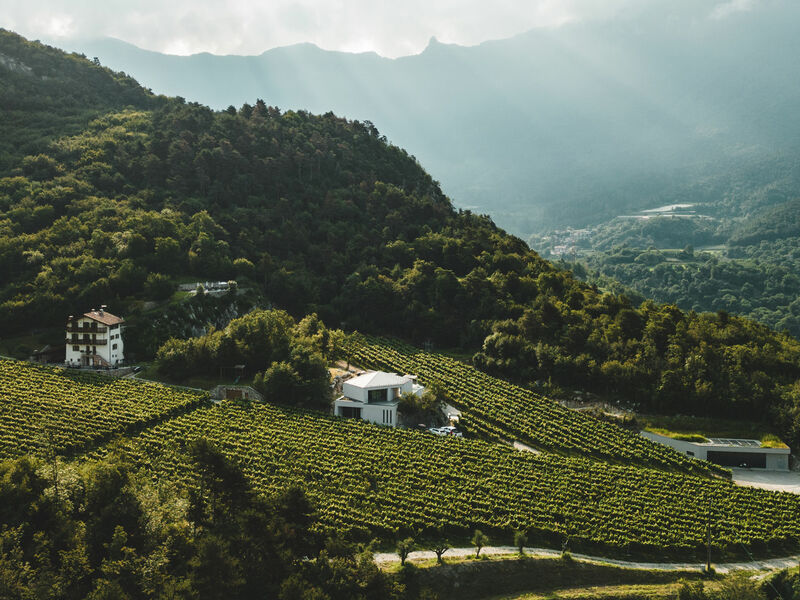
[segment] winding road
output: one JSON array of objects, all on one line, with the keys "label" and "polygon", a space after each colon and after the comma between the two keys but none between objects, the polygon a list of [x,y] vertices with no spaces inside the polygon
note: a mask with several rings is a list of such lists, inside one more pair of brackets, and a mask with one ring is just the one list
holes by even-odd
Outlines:
[{"label": "winding road", "polygon": [[[642,562],[618,560],[601,557],[572,553],[572,558],[579,561],[600,564],[632,569],[666,571],[702,571],[705,565],[701,563],[678,563]],[[747,562],[712,563],[713,567],[718,573],[725,574],[735,570],[764,571],[776,570],[797,566],[800,561],[800,555],[770,559]],[[517,554],[517,548],[510,546],[488,546],[481,549],[481,554],[489,556],[509,556]],[[464,558],[475,554],[475,547],[451,548],[444,554],[443,558]],[[559,557],[561,552],[543,548],[524,548],[525,554],[531,557]],[[399,562],[399,556],[395,553],[376,553],[373,558],[378,566]],[[408,560],[417,560],[436,559],[436,554],[431,551],[420,550],[409,553]]]}]

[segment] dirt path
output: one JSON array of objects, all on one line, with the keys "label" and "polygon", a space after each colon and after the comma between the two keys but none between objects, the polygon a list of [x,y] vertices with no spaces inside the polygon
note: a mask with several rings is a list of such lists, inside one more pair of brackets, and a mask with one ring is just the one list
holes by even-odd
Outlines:
[{"label": "dirt path", "polygon": [[[573,559],[585,562],[610,565],[632,569],[666,571],[702,571],[705,565],[701,563],[677,563],[643,562],[618,560],[572,553]],[[750,562],[738,562],[713,564],[714,569],[719,573],[724,574],[738,570],[777,570],[797,566],[800,559],[800,555]],[[489,556],[509,556],[517,554],[517,548],[509,546],[492,546],[482,548],[481,554]],[[465,558],[475,555],[475,547],[467,548],[451,548],[444,554],[444,558]],[[533,557],[560,557],[560,552],[553,550],[541,548],[525,548],[525,555]],[[375,553],[374,559],[378,566],[399,562],[399,556],[394,553]],[[436,554],[431,551],[414,551],[409,555],[408,560],[417,560],[436,559]]]}]

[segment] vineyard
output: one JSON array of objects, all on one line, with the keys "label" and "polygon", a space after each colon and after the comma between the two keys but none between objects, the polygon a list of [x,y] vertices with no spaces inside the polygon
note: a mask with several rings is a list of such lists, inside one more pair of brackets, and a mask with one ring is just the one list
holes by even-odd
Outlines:
[{"label": "vineyard", "polygon": [[494,439],[513,439],[541,449],[571,455],[579,455],[617,462],[633,463],[699,474],[730,474],[726,470],[713,464],[690,459],[670,448],[652,442],[632,432],[564,407],[558,403],[501,379],[495,378],[457,360],[441,355],[422,351],[398,341],[355,335],[350,338],[347,350],[349,361],[362,367],[417,374],[423,384],[438,383],[445,389],[453,405],[462,410],[469,428],[476,433]]},{"label": "vineyard", "polygon": [[[800,496],[739,487],[725,480],[556,455],[518,452],[506,446],[477,439],[440,438],[421,432],[400,430],[265,404],[207,403],[205,394],[149,383],[115,379],[10,361],[0,361],[0,457],[9,457],[27,452],[40,453],[50,446],[84,460],[103,456],[112,447],[124,452],[137,467],[161,483],[193,485],[186,443],[201,437],[209,439],[241,467],[257,491],[270,495],[295,481],[304,484],[319,513],[321,526],[347,531],[361,538],[393,539],[400,533],[444,531],[448,536],[464,540],[476,526],[490,533],[496,543],[509,543],[514,529],[528,529],[530,543],[558,547],[567,538],[573,549],[612,554],[623,552],[656,558],[699,556],[704,548],[705,526],[712,506],[713,535],[717,548],[731,557],[747,552],[777,555],[797,551],[800,534]],[[453,382],[465,382],[464,371],[457,371]]]},{"label": "vineyard", "polygon": [[66,454],[75,453],[88,449],[116,434],[128,432],[202,403],[207,394],[125,379],[120,379],[0,359],[0,459],[31,453],[40,453],[47,448]]},{"label": "vineyard", "polygon": [[188,441],[204,436],[241,466],[258,491],[269,495],[296,481],[305,485],[320,514],[322,524],[369,539],[373,535],[389,541],[399,532],[445,530],[450,536],[464,536],[476,526],[492,534],[495,543],[510,543],[513,528],[529,529],[531,542],[557,547],[568,537],[572,548],[617,554],[621,551],[656,557],[700,557],[709,509],[713,505],[714,545],[730,556],[743,553],[742,545],[757,554],[786,554],[796,551],[800,532],[800,496],[739,487],[727,481],[552,455],[517,452],[507,447],[478,440],[445,438],[261,404],[247,406],[227,401],[219,405],[203,407],[152,427],[126,441],[122,451],[158,480],[190,482],[190,472],[184,450]]}]

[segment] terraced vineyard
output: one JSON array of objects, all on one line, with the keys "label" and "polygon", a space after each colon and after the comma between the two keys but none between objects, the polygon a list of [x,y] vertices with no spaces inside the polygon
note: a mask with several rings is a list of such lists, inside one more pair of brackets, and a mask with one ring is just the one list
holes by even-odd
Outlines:
[{"label": "terraced vineyard", "polygon": [[714,506],[714,544],[732,555],[742,551],[741,542],[757,553],[785,554],[796,551],[800,532],[800,496],[739,487],[727,481],[566,457],[517,452],[507,447],[478,440],[438,438],[422,432],[405,431],[261,404],[244,406],[231,402],[203,407],[151,427],[127,441],[124,448],[136,464],[152,471],[153,478],[187,482],[189,473],[183,449],[188,441],[201,436],[211,440],[241,467],[258,490],[269,495],[295,481],[306,485],[325,525],[390,540],[397,531],[443,527],[452,535],[465,535],[475,526],[492,533],[495,543],[510,543],[513,527],[531,530],[531,543],[558,547],[567,535],[572,548],[619,554],[620,550],[658,557],[701,557],[709,507]]},{"label": "terraced vineyard", "polygon": [[89,448],[115,434],[128,432],[200,404],[207,398],[207,394],[125,379],[119,379],[8,360],[0,360],[0,459],[31,453],[38,453],[48,445],[63,453],[75,453]]},{"label": "terraced vineyard", "polygon": [[634,433],[566,408],[529,390],[486,374],[457,360],[438,354],[425,352],[398,341],[355,335],[350,338],[347,349],[350,361],[362,367],[417,374],[423,384],[437,382],[445,388],[455,406],[463,411],[469,428],[488,437],[517,440],[540,449],[616,461],[629,462],[692,473],[729,475],[728,471],[713,464],[688,458],[673,449],[652,442]]},{"label": "terraced vineyard", "polygon": [[444,529],[452,536],[466,536],[475,526],[486,530],[499,543],[508,543],[513,528],[529,529],[531,543],[557,547],[569,536],[571,548],[618,555],[620,551],[663,558],[701,555],[709,506],[714,506],[714,544],[732,556],[743,551],[777,555],[797,551],[800,538],[800,496],[739,487],[723,480],[548,454],[534,455],[480,440],[443,438],[263,404],[207,403],[206,395],[155,384],[114,379],[0,360],[0,440],[3,457],[43,450],[50,432],[58,448],[80,455],[78,461],[102,456],[112,445],[103,443],[121,433],[120,445],[138,467],[164,483],[192,485],[185,448],[190,439],[209,438],[242,468],[257,490],[269,495],[296,480],[306,486],[319,511],[322,525],[347,530],[364,538],[393,539],[398,531]]}]

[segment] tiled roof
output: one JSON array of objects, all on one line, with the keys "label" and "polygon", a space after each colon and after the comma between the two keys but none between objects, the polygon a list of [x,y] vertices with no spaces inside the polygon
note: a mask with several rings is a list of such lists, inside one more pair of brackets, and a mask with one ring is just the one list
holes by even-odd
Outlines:
[{"label": "tiled roof", "polygon": [[112,314],[107,311],[91,311],[83,314],[82,316],[96,321],[106,325],[116,325],[124,322],[124,319]]}]

